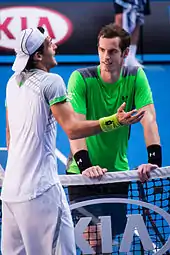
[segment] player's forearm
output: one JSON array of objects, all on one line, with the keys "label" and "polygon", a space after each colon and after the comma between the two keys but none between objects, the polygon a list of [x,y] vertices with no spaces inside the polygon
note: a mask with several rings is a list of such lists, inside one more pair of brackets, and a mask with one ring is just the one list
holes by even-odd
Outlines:
[{"label": "player's forearm", "polygon": [[88,168],[92,166],[92,165],[89,154],[87,148],[86,144],[86,140],[83,138],[84,139],[70,140],[70,145],[72,154],[77,165],[81,173]]},{"label": "player's forearm", "polygon": [[[74,140],[70,140],[70,146],[72,154],[75,155],[77,152],[82,151],[87,151],[86,139],[84,138],[80,139]],[[86,119],[86,115],[82,114],[78,114],[78,112],[76,115],[78,120],[79,119],[81,121],[85,121]]]},{"label": "player's forearm", "polygon": [[146,112],[142,120],[141,121],[142,126],[143,126],[145,142],[147,147],[153,144],[160,144],[160,139],[159,135],[158,128],[156,120],[156,115],[155,111],[154,106],[153,104],[146,106],[140,109],[146,110]]},{"label": "player's forearm", "polygon": [[[119,122],[118,118],[118,114],[114,114],[107,117],[100,118],[99,120],[93,120],[95,121],[88,120],[90,121],[82,120],[78,119],[75,114],[73,114],[66,129],[67,129],[67,134],[70,140],[78,139],[90,136],[95,135],[101,132],[109,132],[121,127],[122,125],[123,127],[124,123]],[[135,118],[139,118],[141,119],[139,115],[136,114]],[[123,107],[124,107],[123,103],[122,106]],[[130,114],[132,113],[127,113]]]},{"label": "player's forearm", "polygon": [[154,122],[148,123],[148,124],[144,126],[144,132],[145,142],[147,147],[153,144],[159,144],[160,146],[160,138],[158,130],[158,127],[156,121],[152,121]]},{"label": "player's forearm", "polygon": [[73,121],[70,125],[67,131],[67,134],[70,140],[79,139],[90,136],[100,133],[102,131],[98,120],[94,121],[82,121],[76,120],[78,121]]},{"label": "player's forearm", "polygon": [[83,139],[71,140],[70,141],[70,145],[71,151],[73,155],[79,151],[83,150],[87,150],[87,147],[85,138],[81,138]]},{"label": "player's forearm", "polygon": [[[92,166],[92,165],[88,152],[86,143],[86,139],[84,138],[80,139],[74,140],[70,140],[70,145],[72,154],[77,165],[81,173],[88,168]],[[78,119],[82,121],[84,121],[86,120],[86,116],[82,114],[77,114]]]},{"label": "player's forearm", "polygon": [[149,124],[145,125],[144,130],[145,141],[147,149],[148,157],[148,163],[154,164],[160,167],[162,166],[162,149],[160,143],[160,139],[157,125],[156,121],[151,122],[153,123],[147,123]]}]

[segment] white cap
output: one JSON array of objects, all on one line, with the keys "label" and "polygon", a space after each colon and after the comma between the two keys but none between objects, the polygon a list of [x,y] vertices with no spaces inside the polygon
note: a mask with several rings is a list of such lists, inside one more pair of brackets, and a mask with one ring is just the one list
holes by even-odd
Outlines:
[{"label": "white cap", "polygon": [[16,56],[15,60],[12,67],[12,70],[18,73],[22,72],[26,66],[30,56],[31,55],[42,45],[45,40],[47,36],[47,34],[45,34],[41,33],[39,29],[35,28],[30,28],[22,31],[19,38],[17,42],[17,47],[15,48]]}]

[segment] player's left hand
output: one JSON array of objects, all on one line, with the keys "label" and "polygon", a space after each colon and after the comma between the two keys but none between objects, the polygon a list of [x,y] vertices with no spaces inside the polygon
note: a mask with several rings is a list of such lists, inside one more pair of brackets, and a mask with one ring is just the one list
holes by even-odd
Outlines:
[{"label": "player's left hand", "polygon": [[82,175],[86,176],[90,178],[98,178],[100,179],[107,171],[107,169],[106,168],[102,168],[99,166],[93,166],[88,168],[82,172]]},{"label": "player's left hand", "polygon": [[150,172],[155,169],[159,167],[157,165],[148,163],[149,164],[143,164],[139,166],[137,172],[138,170],[138,174],[141,182],[144,182],[149,180],[150,176]]}]

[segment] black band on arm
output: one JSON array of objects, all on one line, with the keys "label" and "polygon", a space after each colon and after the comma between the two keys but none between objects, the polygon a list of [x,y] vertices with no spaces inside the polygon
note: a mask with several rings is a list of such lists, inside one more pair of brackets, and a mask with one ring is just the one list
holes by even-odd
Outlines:
[{"label": "black band on arm", "polygon": [[151,145],[147,147],[148,157],[148,163],[155,164],[159,166],[160,168],[162,165],[162,150],[161,146],[157,144],[152,144],[154,145]]},{"label": "black band on arm", "polygon": [[86,150],[81,150],[79,151],[74,154],[74,158],[79,169],[81,173],[86,169],[92,166],[89,156],[88,151]]}]

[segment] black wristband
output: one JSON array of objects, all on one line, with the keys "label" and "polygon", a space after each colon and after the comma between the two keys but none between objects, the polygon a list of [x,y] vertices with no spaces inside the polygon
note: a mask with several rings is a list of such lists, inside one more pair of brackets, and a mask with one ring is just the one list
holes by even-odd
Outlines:
[{"label": "black wristband", "polygon": [[86,150],[81,150],[79,151],[74,154],[74,158],[79,169],[81,173],[86,169],[92,166],[89,156],[88,151]]},{"label": "black wristband", "polygon": [[148,163],[155,164],[159,166],[160,168],[162,165],[162,150],[161,146],[157,144],[152,144],[154,145],[151,145],[147,147],[148,155]]}]

